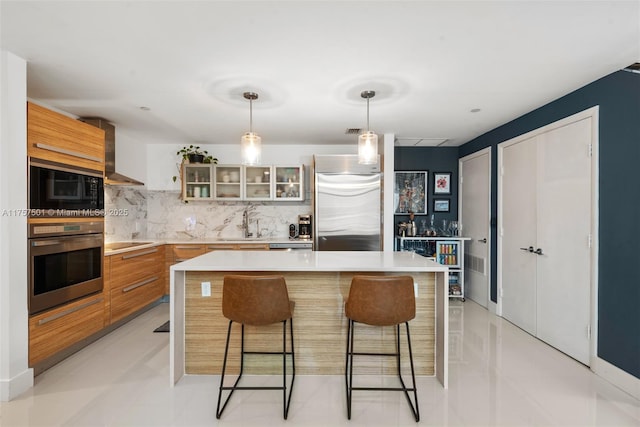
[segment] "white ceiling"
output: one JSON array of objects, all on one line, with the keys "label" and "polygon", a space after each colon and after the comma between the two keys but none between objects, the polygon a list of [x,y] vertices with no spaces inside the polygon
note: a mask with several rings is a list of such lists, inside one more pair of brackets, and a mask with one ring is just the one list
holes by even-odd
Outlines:
[{"label": "white ceiling", "polygon": [[379,134],[394,133],[401,144],[457,146],[519,116],[640,59],[640,6],[638,1],[288,1],[0,1],[1,46],[28,61],[28,97],[77,116],[102,116],[129,133],[144,135],[144,141],[181,143],[192,142],[219,144],[238,142],[242,133],[249,130],[249,103],[241,96],[244,91],[258,92],[259,98],[253,105],[253,130],[261,134],[264,144],[355,144],[356,135],[345,135],[346,128],[366,128],[366,101],[359,96],[364,89],[377,91],[370,103],[370,128]]}]

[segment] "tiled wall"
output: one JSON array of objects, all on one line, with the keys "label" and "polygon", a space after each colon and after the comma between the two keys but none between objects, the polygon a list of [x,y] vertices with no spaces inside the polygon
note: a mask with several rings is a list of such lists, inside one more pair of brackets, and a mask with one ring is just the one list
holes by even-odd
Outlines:
[{"label": "tiled wall", "polygon": [[311,204],[309,196],[305,202],[193,202],[185,203],[181,201],[179,192],[171,191],[150,191],[142,187],[118,186],[105,186],[105,205],[106,209],[105,234],[107,242],[133,239],[158,239],[162,240],[181,239],[224,238],[242,238],[242,225],[243,213],[246,209],[250,219],[249,230],[255,237],[258,223],[262,237],[288,238],[289,223],[297,223],[298,215],[311,213]]}]

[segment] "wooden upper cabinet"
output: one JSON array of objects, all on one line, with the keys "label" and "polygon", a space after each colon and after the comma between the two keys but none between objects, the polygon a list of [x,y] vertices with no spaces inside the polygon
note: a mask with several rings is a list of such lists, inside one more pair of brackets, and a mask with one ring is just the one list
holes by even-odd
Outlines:
[{"label": "wooden upper cabinet", "polygon": [[84,168],[104,173],[105,163],[105,135],[104,130],[32,103],[27,103],[27,155],[31,157]]}]

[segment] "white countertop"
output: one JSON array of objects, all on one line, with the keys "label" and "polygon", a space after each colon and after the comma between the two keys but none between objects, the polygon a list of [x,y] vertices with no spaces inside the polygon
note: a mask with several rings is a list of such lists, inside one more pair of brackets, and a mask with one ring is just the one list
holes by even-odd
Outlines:
[{"label": "white countertop", "polygon": [[360,271],[383,272],[440,272],[447,271],[448,267],[439,264],[434,261],[411,252],[339,251],[214,251],[171,266],[171,272],[180,271]]}]

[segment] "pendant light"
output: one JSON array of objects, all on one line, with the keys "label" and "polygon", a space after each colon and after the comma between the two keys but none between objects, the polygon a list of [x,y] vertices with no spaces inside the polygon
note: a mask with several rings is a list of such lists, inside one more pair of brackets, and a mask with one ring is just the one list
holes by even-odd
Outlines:
[{"label": "pendant light", "polygon": [[367,99],[367,130],[359,135],[358,142],[358,164],[377,164],[378,160],[378,137],[369,127],[369,99],[375,96],[375,91],[361,91],[361,97]]},{"label": "pendant light", "polygon": [[241,152],[242,164],[247,165],[259,165],[261,161],[261,137],[252,131],[252,101],[258,99],[258,94],[253,92],[244,92],[243,97],[249,100],[250,104],[250,130],[243,135],[241,139]]}]

